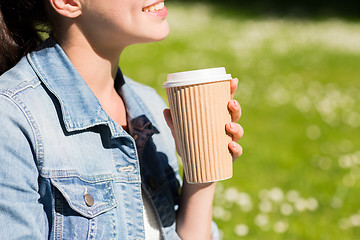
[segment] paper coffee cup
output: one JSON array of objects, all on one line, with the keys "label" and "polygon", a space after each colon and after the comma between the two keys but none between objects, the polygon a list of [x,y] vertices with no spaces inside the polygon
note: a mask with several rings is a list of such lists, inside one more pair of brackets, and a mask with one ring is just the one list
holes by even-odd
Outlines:
[{"label": "paper coffee cup", "polygon": [[230,85],[231,75],[226,73],[225,68],[221,67],[168,74],[167,81],[162,85],[166,89],[175,130],[176,138],[180,148],[179,150],[182,158],[186,178],[189,183],[199,183],[212,182],[227,179],[232,177],[232,155],[228,147],[231,138],[226,132],[225,125],[231,121],[231,117],[227,106],[230,99]]}]

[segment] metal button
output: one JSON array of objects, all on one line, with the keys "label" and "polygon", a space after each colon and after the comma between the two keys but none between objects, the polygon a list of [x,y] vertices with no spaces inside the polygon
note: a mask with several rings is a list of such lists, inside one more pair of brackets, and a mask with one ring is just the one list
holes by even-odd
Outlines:
[{"label": "metal button", "polygon": [[90,207],[94,205],[94,200],[92,196],[90,194],[86,193],[84,196],[84,199],[87,206]]},{"label": "metal button", "polygon": [[138,136],[139,135],[134,135],[133,137],[135,141],[137,140]]}]

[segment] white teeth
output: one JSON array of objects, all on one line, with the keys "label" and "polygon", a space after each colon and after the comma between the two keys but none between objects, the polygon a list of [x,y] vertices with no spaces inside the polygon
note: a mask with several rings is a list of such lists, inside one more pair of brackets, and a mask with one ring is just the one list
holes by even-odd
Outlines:
[{"label": "white teeth", "polygon": [[159,2],[161,3],[157,4],[154,6],[155,10],[159,10],[163,8],[164,6],[164,2]]},{"label": "white teeth", "polygon": [[161,2],[156,4],[143,8],[144,13],[145,12],[153,12],[161,10],[163,7],[164,9],[164,2]]}]

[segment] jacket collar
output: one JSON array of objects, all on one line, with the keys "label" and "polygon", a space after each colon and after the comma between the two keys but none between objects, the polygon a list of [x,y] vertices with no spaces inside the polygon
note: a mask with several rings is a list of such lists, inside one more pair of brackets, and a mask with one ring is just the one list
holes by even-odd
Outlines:
[{"label": "jacket collar", "polygon": [[[30,64],[40,79],[49,91],[56,97],[60,104],[63,119],[66,130],[70,132],[72,131],[81,130],[101,124],[108,124],[112,130],[119,128],[120,132],[124,132],[120,126],[115,127],[112,121],[101,106],[98,100],[91,90],[72,64],[63,50],[51,37],[40,46],[39,50],[28,54],[27,58]],[[123,95],[126,99],[127,110],[130,117],[129,123],[132,119],[145,114],[153,123],[153,118],[146,109],[139,96],[136,95],[136,91],[127,85],[119,68],[115,83],[118,90],[124,91]]]}]

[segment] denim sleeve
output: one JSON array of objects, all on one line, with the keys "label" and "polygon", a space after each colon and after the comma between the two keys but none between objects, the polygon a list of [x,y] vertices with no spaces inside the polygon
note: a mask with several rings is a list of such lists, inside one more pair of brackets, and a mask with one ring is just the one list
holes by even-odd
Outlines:
[{"label": "denim sleeve", "polygon": [[218,227],[215,222],[212,222],[211,231],[211,239],[214,240],[219,240],[221,239],[220,235],[220,231],[219,231]]},{"label": "denim sleeve", "polygon": [[35,161],[36,157],[34,130],[30,123],[31,121],[29,117],[26,113],[26,109],[22,108],[20,101],[14,101],[0,92],[0,189],[0,233],[1,239],[45,239],[44,235],[45,229],[48,229],[46,218],[43,207],[39,202],[38,183],[39,176]]}]

